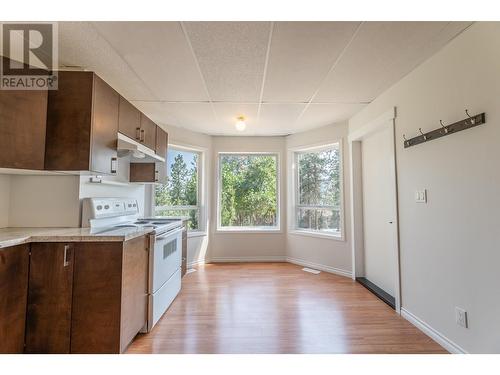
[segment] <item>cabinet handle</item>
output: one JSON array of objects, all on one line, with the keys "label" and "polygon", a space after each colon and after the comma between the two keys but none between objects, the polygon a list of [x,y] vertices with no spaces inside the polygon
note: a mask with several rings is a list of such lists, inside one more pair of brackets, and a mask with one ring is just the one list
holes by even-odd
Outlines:
[{"label": "cabinet handle", "polygon": [[157,170],[155,170],[155,182],[158,182],[159,180],[158,175],[159,171]]},{"label": "cabinet handle", "polygon": [[140,140],[140,129],[141,131],[140,127],[137,127],[136,130],[136,140]]},{"label": "cabinet handle", "polygon": [[145,131],[146,130],[142,129],[140,131],[140,142],[144,142],[145,140]]},{"label": "cabinet handle", "polygon": [[111,173],[117,173],[117,166],[116,168],[117,159],[116,157],[112,157],[111,160]]},{"label": "cabinet handle", "polygon": [[69,245],[65,245],[64,248],[64,255],[63,266],[65,267],[69,266],[70,262],[71,254],[70,255],[71,250],[71,246]]}]

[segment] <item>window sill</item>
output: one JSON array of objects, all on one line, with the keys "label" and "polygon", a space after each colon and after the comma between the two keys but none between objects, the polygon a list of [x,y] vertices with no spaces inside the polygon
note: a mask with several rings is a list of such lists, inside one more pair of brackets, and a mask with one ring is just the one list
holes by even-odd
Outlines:
[{"label": "window sill", "polygon": [[215,232],[217,234],[281,234],[284,232],[279,228],[272,229],[254,228],[256,229],[248,228],[217,228]]},{"label": "window sill", "polygon": [[187,234],[188,238],[196,237],[200,237],[208,235],[207,234],[207,232],[203,231],[188,231]]},{"label": "window sill", "polygon": [[291,230],[287,233],[294,235],[298,235],[312,237],[327,239],[333,240],[336,241],[345,241],[344,237],[340,234],[329,234],[325,233],[317,232],[303,230],[299,230],[293,229],[295,230]]}]

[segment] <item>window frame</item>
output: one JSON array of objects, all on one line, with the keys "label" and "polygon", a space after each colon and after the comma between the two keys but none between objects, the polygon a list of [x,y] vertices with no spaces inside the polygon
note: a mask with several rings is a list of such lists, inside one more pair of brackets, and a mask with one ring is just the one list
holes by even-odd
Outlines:
[{"label": "window frame", "polygon": [[[345,216],[344,193],[344,166],[343,139],[341,138],[334,141],[310,146],[306,146],[289,149],[289,153],[292,163],[291,167],[292,181],[290,194],[289,221],[289,233],[292,234],[331,239],[334,240],[345,241]],[[298,193],[299,183],[298,154],[320,152],[334,148],[337,147],[339,152],[339,176],[340,200],[338,208],[339,212],[339,225],[340,227],[338,232],[329,232],[311,229],[299,228],[297,220],[299,208],[335,208],[335,206],[323,205],[304,205],[299,203],[299,191]]]},{"label": "window frame", "polygon": [[[198,229],[188,229],[188,236],[190,237],[206,235],[206,222],[205,217],[206,213],[204,209],[205,190],[204,186],[205,184],[204,180],[205,162],[205,149],[194,146],[174,144],[169,144],[167,152],[173,150],[185,152],[198,153],[197,172],[197,205],[175,206],[156,206],[155,187],[152,188],[152,194],[151,203],[153,216],[156,216],[156,212],[159,210],[198,210]],[[168,157],[166,158],[165,165],[167,176],[169,167],[167,164]]]},{"label": "window frame", "polygon": [[[248,151],[242,152],[222,151],[217,153],[217,200],[216,204],[217,208],[216,216],[216,227],[215,231],[221,233],[282,233],[281,224],[281,157],[280,152],[274,151]],[[236,155],[234,156],[243,155],[267,155],[276,157],[276,182],[277,202],[276,221],[277,225],[273,227],[269,227],[261,226],[257,227],[241,226],[232,226],[230,227],[221,225],[221,216],[222,178],[221,170],[222,166],[221,160],[224,155]]]}]

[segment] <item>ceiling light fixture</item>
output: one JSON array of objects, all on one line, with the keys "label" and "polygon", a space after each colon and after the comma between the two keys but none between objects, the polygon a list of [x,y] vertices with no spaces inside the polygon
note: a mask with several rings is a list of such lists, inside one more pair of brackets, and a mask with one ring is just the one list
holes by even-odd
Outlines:
[{"label": "ceiling light fixture", "polygon": [[237,116],[237,121],[235,125],[236,129],[239,131],[244,131],[246,127],[245,118],[244,116],[239,116],[238,118]]}]

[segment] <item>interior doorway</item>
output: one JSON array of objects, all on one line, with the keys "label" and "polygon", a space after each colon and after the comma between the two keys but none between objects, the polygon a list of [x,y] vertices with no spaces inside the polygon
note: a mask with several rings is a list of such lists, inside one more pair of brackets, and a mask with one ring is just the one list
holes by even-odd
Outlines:
[{"label": "interior doorway", "polygon": [[378,119],[349,136],[351,155],[351,167],[353,207],[353,262],[354,268],[353,277],[389,305],[399,312],[400,308],[399,273],[399,251],[397,205],[397,191],[395,157],[394,126],[395,110],[386,113]]}]

